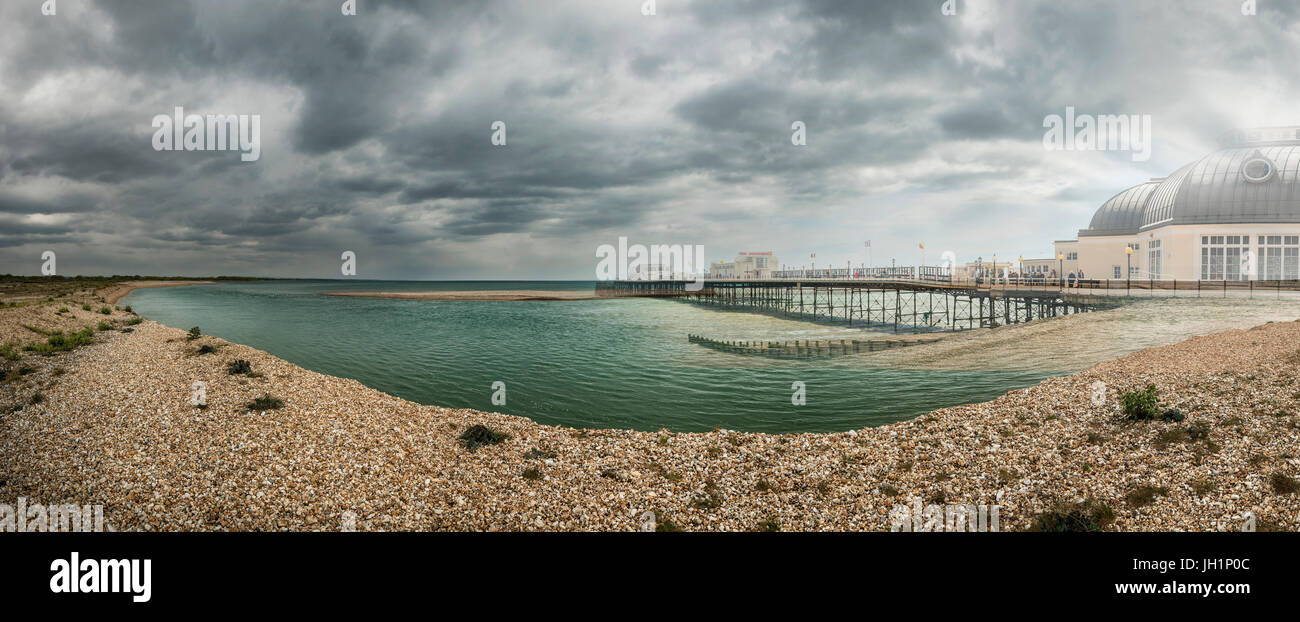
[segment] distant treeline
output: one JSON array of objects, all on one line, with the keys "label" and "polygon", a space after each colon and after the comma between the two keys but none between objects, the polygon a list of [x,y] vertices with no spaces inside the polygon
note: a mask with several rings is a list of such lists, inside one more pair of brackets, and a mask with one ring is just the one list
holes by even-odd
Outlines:
[{"label": "distant treeline", "polygon": [[122,281],[194,281],[198,280],[221,281],[256,281],[277,280],[263,277],[221,276],[193,277],[189,276],[153,276],[131,275],[96,276],[83,276],[47,275],[33,276],[2,274],[0,278],[0,283],[35,283],[68,282],[74,281],[108,283]]}]

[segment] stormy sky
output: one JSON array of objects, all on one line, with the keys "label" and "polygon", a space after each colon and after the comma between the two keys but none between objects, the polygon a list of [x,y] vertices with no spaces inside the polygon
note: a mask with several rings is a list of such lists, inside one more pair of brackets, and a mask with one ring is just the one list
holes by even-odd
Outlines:
[{"label": "stormy sky", "polygon": [[[644,0],[454,2],[357,0],[357,16],[343,16],[339,0],[56,0],[56,15],[41,15],[42,0],[0,2],[0,273],[39,274],[42,250],[57,252],[59,273],[338,277],[342,251],[357,253],[358,279],[594,278],[597,246],[628,237],[633,244],[704,244],[708,260],[730,258],[738,251],[774,251],[785,265],[862,263],[868,238],[876,265],[917,263],[951,249],[960,259],[1050,255],[1052,240],[1073,237],[1102,202],[1124,188],[1170,171],[1215,149],[1217,137],[1233,127],[1300,124],[1300,2],[1257,0],[1257,16],[1243,16],[1241,0],[1038,2],[956,0],[958,15],[944,16],[941,1],[657,0],[654,16],[643,15]],[[242,163],[237,152],[155,151],[151,120],[179,106],[188,113],[261,115],[261,158]],[[1045,151],[1043,120],[1070,107],[1087,114],[1147,114],[1153,119],[1152,157],[1138,163],[1126,152]],[[806,124],[807,145],[791,145],[793,122]],[[491,143],[495,121],[506,123],[506,146]]]}]

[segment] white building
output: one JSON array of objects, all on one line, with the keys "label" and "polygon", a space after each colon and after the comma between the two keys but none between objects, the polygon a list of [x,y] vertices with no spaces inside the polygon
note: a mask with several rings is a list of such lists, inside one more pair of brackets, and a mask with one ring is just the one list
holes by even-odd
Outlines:
[{"label": "white building", "polygon": [[1079,231],[1077,239],[1056,241],[1057,256],[1064,256],[1064,273],[1083,271],[1084,279],[1255,280],[1300,279],[1300,126],[1243,130],[1232,132],[1221,141],[1223,148],[1177,170],[1166,177],[1152,179],[1117,194],[1098,209],[1088,228]]},{"label": "white building", "polygon": [[763,279],[772,278],[773,274],[778,268],[779,264],[773,252],[740,252],[734,260],[729,262],[717,261],[711,262],[709,278],[734,279]]}]

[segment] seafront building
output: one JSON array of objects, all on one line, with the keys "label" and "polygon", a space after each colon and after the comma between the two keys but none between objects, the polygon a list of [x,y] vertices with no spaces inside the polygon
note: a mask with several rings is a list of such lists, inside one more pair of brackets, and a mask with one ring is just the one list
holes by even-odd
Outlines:
[{"label": "seafront building", "polygon": [[724,278],[728,279],[745,278],[767,279],[772,278],[779,265],[773,251],[765,252],[740,252],[734,260],[729,262],[719,261],[712,262],[709,273],[710,278]]},{"label": "seafront building", "polygon": [[1088,227],[1079,231],[1076,239],[1055,241],[1056,259],[1064,274],[1081,273],[1086,279],[1226,280],[1261,280],[1300,279],[1300,126],[1237,130],[1220,139],[1221,149],[1183,166],[1166,177],[1152,179],[1122,191],[1104,203],[1094,215]]}]

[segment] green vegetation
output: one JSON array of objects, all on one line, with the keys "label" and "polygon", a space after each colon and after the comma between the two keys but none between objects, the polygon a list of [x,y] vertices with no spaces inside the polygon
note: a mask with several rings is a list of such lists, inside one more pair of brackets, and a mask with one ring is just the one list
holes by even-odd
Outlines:
[{"label": "green vegetation", "polygon": [[131,326],[137,325],[143,322],[143,318],[138,316],[130,319],[127,323],[130,327]]},{"label": "green vegetation", "polygon": [[41,403],[45,400],[44,396],[41,392],[37,391],[29,399],[28,403],[32,405],[36,405]]},{"label": "green vegetation", "polygon": [[59,314],[66,313],[70,311],[68,307],[65,306],[61,307],[57,310],[58,315]]},{"label": "green vegetation", "polygon": [[717,509],[721,507],[723,501],[723,497],[718,489],[716,482],[709,478],[705,483],[703,494],[695,497],[692,501],[692,505],[698,509],[711,510]]},{"label": "green vegetation", "polygon": [[767,492],[775,490],[775,486],[765,479],[759,479],[756,485],[756,489],[761,492]]},{"label": "green vegetation", "polygon": [[893,497],[897,496],[901,494],[899,490],[895,487],[889,484],[884,484],[879,487],[879,489],[882,493],[889,497]]},{"label": "green vegetation", "polygon": [[1193,491],[1193,492],[1200,496],[1203,496],[1214,490],[1215,484],[1211,479],[1206,478],[1194,481],[1189,484]]},{"label": "green vegetation", "polygon": [[86,327],[81,330],[66,336],[61,331],[49,337],[46,343],[26,346],[25,350],[49,356],[58,352],[68,351],[93,343],[94,330],[90,327]]},{"label": "green vegetation", "polygon": [[112,309],[108,308],[110,307],[105,306],[100,308],[99,313],[104,315],[108,315],[112,313]]},{"label": "green vegetation", "polygon": [[280,409],[285,405],[282,399],[267,394],[254,400],[247,405],[246,409],[250,411],[262,411]]},{"label": "green vegetation", "polygon": [[250,374],[252,371],[251,365],[247,360],[238,359],[227,364],[227,371],[229,375]]},{"label": "green vegetation", "polygon": [[106,321],[100,321],[97,326],[97,331],[105,331],[112,330],[113,326],[110,322]]},{"label": "green vegetation", "polygon": [[18,344],[11,342],[7,342],[0,346],[0,358],[12,361],[21,359],[22,355],[18,350]]},{"label": "green vegetation", "polygon": [[1125,498],[1129,505],[1135,508],[1139,508],[1150,504],[1159,496],[1167,494],[1169,492],[1168,488],[1143,485],[1128,493]]},{"label": "green vegetation", "polygon": [[533,448],[524,454],[524,459],[551,459],[556,456],[552,453],[535,448]]},{"label": "green vegetation", "polygon": [[188,330],[187,340],[196,340],[201,336],[201,332],[200,327],[195,326]]},{"label": "green vegetation", "polygon": [[217,352],[214,346],[208,344],[204,344],[198,348],[197,353],[199,355],[211,354]]},{"label": "green vegetation", "polygon": [[466,429],[458,438],[466,449],[472,452],[485,445],[497,445],[503,442],[509,438],[507,434],[498,432],[486,426],[480,424],[476,424]]},{"label": "green vegetation", "polygon": [[1115,519],[1114,512],[1105,503],[1092,499],[1076,504],[1059,504],[1053,509],[1035,516],[1030,530],[1040,532],[1100,532]]},{"label": "green vegetation", "polygon": [[88,304],[83,304],[82,306],[82,310],[86,311],[90,311],[92,307]]},{"label": "green vegetation", "polygon": [[1159,418],[1159,404],[1155,384],[1150,384],[1144,389],[1125,392],[1121,397],[1122,412],[1127,419],[1137,421],[1154,420]]},{"label": "green vegetation", "polygon": [[766,518],[758,524],[758,532],[777,532],[781,531],[781,523],[775,516]]},{"label": "green vegetation", "polygon": [[1294,494],[1300,491],[1300,482],[1282,473],[1278,472],[1273,474],[1270,478],[1270,483],[1274,492],[1278,494]]},{"label": "green vegetation", "polygon": [[683,532],[682,528],[670,519],[664,519],[657,522],[655,528],[655,532]]},{"label": "green vegetation", "polygon": [[525,480],[535,481],[541,479],[542,476],[540,470],[533,468],[528,468],[523,471],[522,476]]}]

